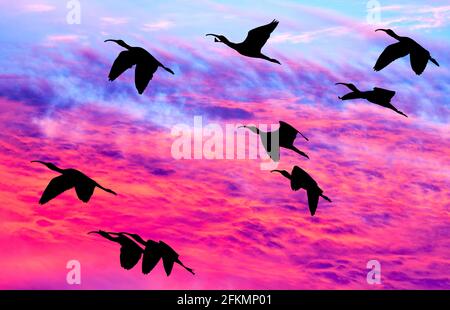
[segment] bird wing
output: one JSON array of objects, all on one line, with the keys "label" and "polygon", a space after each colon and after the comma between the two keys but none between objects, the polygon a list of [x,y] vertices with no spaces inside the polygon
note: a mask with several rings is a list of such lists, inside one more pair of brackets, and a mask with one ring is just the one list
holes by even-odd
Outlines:
[{"label": "bird wing", "polygon": [[394,91],[389,90],[381,88],[375,87],[373,89],[377,98],[380,98],[387,102],[391,102],[389,101],[395,96],[396,92]]},{"label": "bird wing", "polygon": [[296,139],[297,133],[299,133],[299,131],[295,128],[286,122],[280,121],[279,124],[280,124],[279,131],[280,138],[282,138],[284,142],[285,142],[290,145],[292,145],[293,144],[295,139]]},{"label": "bird wing", "polygon": [[171,259],[164,257],[163,258],[163,263],[166,274],[168,277],[171,273],[174,265],[174,261]]},{"label": "bird wing", "polygon": [[386,48],[379,57],[374,67],[375,72],[376,71],[380,71],[392,62],[399,58],[403,57],[409,54],[409,50],[406,44],[404,44],[400,42],[387,46]]},{"label": "bird wing", "polygon": [[39,201],[39,204],[44,204],[56,197],[62,193],[70,189],[74,186],[74,183],[70,177],[63,174],[59,176],[52,179],[47,186],[42,195]]},{"label": "bird wing", "polygon": [[84,202],[87,203],[90,199],[94,192],[95,188],[95,184],[92,180],[88,179],[84,181],[82,181],[76,182],[75,187],[76,192],[79,199]]},{"label": "bird wing", "polygon": [[417,75],[419,75],[423,73],[427,65],[430,56],[429,52],[421,47],[417,47],[412,50],[410,54],[410,63],[413,70]]},{"label": "bird wing", "polygon": [[162,241],[159,241],[159,246],[161,250],[162,254],[162,258],[165,271],[168,277],[171,273],[174,265],[174,262],[178,260],[179,254],[171,247],[167,244]]},{"label": "bird wing", "polygon": [[152,59],[140,62],[136,65],[135,74],[135,84],[137,91],[138,89],[139,94],[142,94],[153,77],[153,75],[156,71],[158,69],[159,63],[157,62],[152,61],[153,57],[152,58]]},{"label": "bird wing", "polygon": [[274,20],[270,23],[256,28],[249,31],[247,37],[242,43],[244,45],[250,50],[252,50],[256,52],[260,52],[262,48],[270,37],[271,34],[278,25],[279,21]]},{"label": "bird wing", "polygon": [[139,261],[142,255],[143,249],[133,242],[128,244],[121,247],[120,252],[120,259],[121,267],[127,270],[129,270],[133,268]]},{"label": "bird wing", "polygon": [[135,61],[133,60],[132,53],[129,51],[122,51],[115,60],[112,66],[108,77],[110,81],[113,81],[128,69],[130,69],[134,64],[135,66]]},{"label": "bird wing", "polygon": [[318,203],[321,192],[318,188],[307,189],[308,203],[310,212],[313,217],[315,213],[318,206]]},{"label": "bird wing", "polygon": [[[264,134],[260,134],[260,138],[263,146],[269,156],[273,161],[277,162],[280,160],[280,156],[279,139],[280,138],[279,134],[279,130],[275,130],[277,131],[270,132],[265,135]],[[271,137],[278,135],[278,141],[276,141],[276,139]],[[277,143],[271,144],[273,139],[274,141],[273,142],[279,142]]]},{"label": "bird wing", "polygon": [[341,97],[338,97],[342,100],[348,100],[359,99],[361,98],[361,94],[357,92],[351,92]]},{"label": "bird wing", "polygon": [[302,188],[304,188],[308,185],[315,184],[317,184],[307,172],[297,166],[295,166],[292,171],[291,176],[291,188],[296,191]]},{"label": "bird wing", "polygon": [[145,248],[143,257],[142,266],[142,270],[143,274],[147,274],[151,272],[157,264],[161,258],[161,253],[158,249],[156,245],[153,245],[147,244],[146,248]]}]

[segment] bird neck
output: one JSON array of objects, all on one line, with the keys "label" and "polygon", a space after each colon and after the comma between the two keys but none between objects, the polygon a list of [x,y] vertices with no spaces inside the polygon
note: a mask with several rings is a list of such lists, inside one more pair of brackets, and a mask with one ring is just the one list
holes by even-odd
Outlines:
[{"label": "bird neck", "polygon": [[64,170],[60,168],[53,164],[49,164],[48,166],[51,170],[56,171],[62,173],[64,172]]},{"label": "bird neck", "polygon": [[65,172],[64,171],[64,170],[58,167],[52,163],[45,162],[41,161],[32,161],[35,162],[40,163],[44,165],[51,170],[61,173]]},{"label": "bird neck", "polygon": [[388,35],[399,41],[401,40],[401,37],[395,33],[395,32],[391,30],[392,31],[387,32]]},{"label": "bird neck", "polygon": [[230,41],[225,37],[224,37],[221,39],[222,43],[223,43],[233,49],[236,49],[237,48],[237,44]]},{"label": "bird neck", "polygon": [[118,43],[119,45],[129,50],[129,49],[133,48],[131,46],[126,43],[122,41],[123,42]]}]

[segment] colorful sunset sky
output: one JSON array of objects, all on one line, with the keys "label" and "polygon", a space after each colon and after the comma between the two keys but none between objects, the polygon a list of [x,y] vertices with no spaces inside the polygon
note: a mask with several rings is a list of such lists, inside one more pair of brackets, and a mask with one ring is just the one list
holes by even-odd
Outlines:
[{"label": "colorful sunset sky", "polygon": [[[428,289],[450,289],[450,45],[450,6],[448,1],[381,1],[380,22],[367,20],[367,1],[204,0],[194,1],[118,1],[81,1],[81,24],[67,24],[67,0],[0,0],[0,157],[0,289]],[[310,155],[310,161],[284,149],[278,169],[291,170],[296,164],[310,173],[333,203],[321,199],[315,217],[310,216],[305,191],[292,192],[287,178],[260,169],[261,159],[175,159],[171,152],[173,127],[182,123],[192,128],[195,116],[201,116],[204,125],[277,124],[280,119],[299,129],[310,141],[297,139],[296,146]],[[160,264],[146,277],[139,265],[129,272],[119,266],[119,245],[86,232],[97,230],[135,232],[148,239],[165,241],[179,253],[182,261],[197,272],[195,277],[177,265],[169,278]],[[122,48],[104,39],[122,39],[133,46],[142,46],[175,72],[174,76],[160,69],[142,96],[137,94],[131,69],[112,83],[107,80],[110,67]],[[37,204],[44,189],[56,173],[30,160],[50,161],[62,168],[76,168],[118,193],[117,197],[97,189],[88,205],[79,201],[72,189],[43,206]],[[412,37],[428,49],[441,66],[430,64],[421,76],[414,75],[406,57],[377,73],[372,69],[381,51],[395,40],[375,28],[393,28],[398,34]],[[249,30],[275,19],[281,21],[262,51],[281,62],[282,66],[261,60],[245,58],[204,34],[211,33],[225,34],[231,41],[242,41]],[[392,103],[410,117],[359,100],[342,102],[338,98],[349,91],[335,82],[352,82],[365,91],[376,86],[397,91]],[[378,260],[381,265],[381,285],[371,285],[366,282],[367,261]],[[81,265],[81,285],[68,285],[66,263],[77,259]]]}]

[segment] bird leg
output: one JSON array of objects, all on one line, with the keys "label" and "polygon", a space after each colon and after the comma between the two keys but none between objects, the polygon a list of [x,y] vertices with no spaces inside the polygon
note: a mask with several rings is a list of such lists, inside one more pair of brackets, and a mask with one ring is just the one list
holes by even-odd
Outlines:
[{"label": "bird leg", "polygon": [[321,197],[330,202],[332,202],[330,198],[322,194],[320,194]]},{"label": "bird leg", "polygon": [[433,58],[430,56],[429,59],[432,63],[439,67],[439,63]]},{"label": "bird leg", "polygon": [[183,267],[189,272],[194,275],[195,275],[194,271],[192,271],[194,270],[186,266],[177,258],[176,263],[177,263]]}]

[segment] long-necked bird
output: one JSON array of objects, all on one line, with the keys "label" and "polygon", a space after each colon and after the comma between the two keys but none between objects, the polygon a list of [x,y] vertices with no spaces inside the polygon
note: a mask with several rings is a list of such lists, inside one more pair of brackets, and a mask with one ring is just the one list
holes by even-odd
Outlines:
[{"label": "long-necked bird", "polygon": [[364,99],[370,102],[392,110],[406,117],[408,116],[399,110],[394,106],[392,105],[391,100],[397,92],[381,88],[375,87],[370,91],[362,91],[358,90],[354,84],[348,83],[336,83],[336,85],[343,85],[349,88],[349,89],[353,91],[341,97],[337,97],[342,100]]},{"label": "long-necked bird", "polygon": [[423,47],[411,38],[407,37],[403,37],[396,34],[393,30],[389,29],[378,29],[374,31],[384,31],[390,36],[399,41],[398,42],[388,46],[382,53],[379,57],[374,67],[375,72],[381,70],[397,59],[410,55],[410,63],[413,71],[418,75],[423,73],[427,65],[428,61],[430,61],[436,65],[439,66],[438,62],[433,58],[431,56],[430,52]]},{"label": "long-necked bird", "polygon": [[85,203],[89,201],[94,192],[95,188],[98,187],[103,190],[112,194],[117,195],[115,192],[110,189],[104,187],[78,170],[72,169],[61,169],[54,165],[54,164],[41,161],[31,161],[43,164],[52,170],[62,174],[52,179],[44,191],[39,201],[39,204],[44,204],[66,191],[74,187],[78,198]]},{"label": "long-necked bird", "polygon": [[104,42],[114,42],[128,50],[121,52],[114,62],[109,74],[109,80],[113,81],[128,69],[129,69],[136,65],[135,72],[135,86],[139,94],[142,94],[153,77],[153,74],[157,71],[158,67],[161,67],[173,75],[175,73],[169,68],[160,63],[156,58],[143,48],[130,46],[122,40],[117,40],[109,39]]},{"label": "long-necked bird", "polygon": [[323,191],[318,185],[316,181],[305,171],[298,166],[294,166],[291,174],[285,170],[273,170],[270,172],[278,172],[290,180],[291,189],[294,191],[301,189],[305,189],[307,192],[309,208],[311,215],[314,216],[316,212],[318,206],[319,196],[330,202],[332,200],[323,194]]},{"label": "long-necked bird", "polygon": [[274,20],[270,23],[256,28],[249,31],[247,37],[243,42],[239,43],[230,42],[226,37],[222,35],[212,34],[208,34],[205,36],[213,36],[215,37],[214,41],[223,43],[236,51],[242,55],[253,58],[258,58],[266,60],[274,63],[281,64],[278,60],[274,59],[262,54],[261,50],[266,43],[269,38],[271,34],[278,25],[278,20]]},{"label": "long-necked bird", "polygon": [[[307,141],[309,140],[300,132],[292,126],[285,122],[279,121],[280,126],[277,130],[270,132],[266,132],[254,126],[239,126],[242,128],[246,128],[259,135],[261,139],[263,145],[266,151],[272,160],[276,162],[280,161],[280,147],[292,150],[301,155],[309,159],[308,155],[298,149],[293,145],[298,133]],[[272,145],[272,142],[276,142],[278,137],[278,144]]]},{"label": "long-necked bird", "polygon": [[[192,274],[195,274],[193,270],[185,266],[179,259],[179,255],[168,245],[162,241],[156,242],[152,240],[143,240],[139,235],[123,232],[117,233],[111,232],[99,231],[88,232],[91,234],[97,234],[109,240],[121,244],[120,255],[120,263],[123,268],[129,270],[133,268],[139,261],[142,255],[142,274],[149,274],[161,259],[167,276],[171,274],[175,262],[180,265]],[[145,247],[143,250],[136,242],[136,241]]]}]

